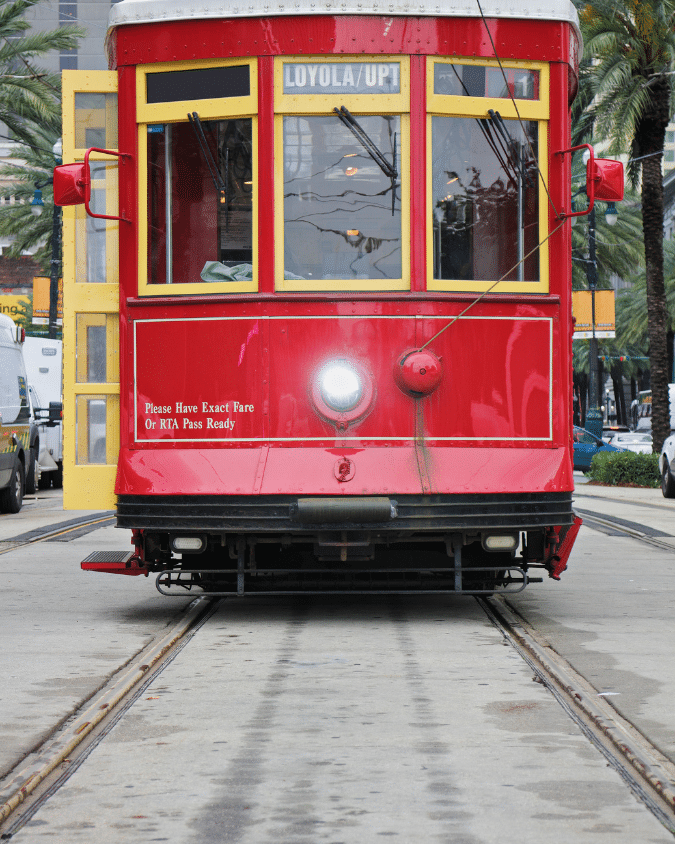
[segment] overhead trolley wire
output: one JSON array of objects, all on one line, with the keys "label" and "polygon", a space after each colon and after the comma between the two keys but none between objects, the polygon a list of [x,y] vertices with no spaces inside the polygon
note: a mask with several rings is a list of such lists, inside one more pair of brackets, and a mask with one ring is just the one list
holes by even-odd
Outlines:
[{"label": "overhead trolley wire", "polygon": [[[567,220],[557,209],[553,201],[528,135],[526,131],[515,99],[508,83],[508,79],[498,53],[479,0],[476,0],[477,5],[491,44],[494,56],[498,63],[508,92],[522,130],[527,142],[529,150],[555,216],[559,224],[541,240],[511,268],[467,305],[464,309],[428,340],[417,349],[422,351],[490,293],[544,244],[559,231]],[[490,110],[490,118],[500,133],[506,132],[501,115],[497,112]]]}]

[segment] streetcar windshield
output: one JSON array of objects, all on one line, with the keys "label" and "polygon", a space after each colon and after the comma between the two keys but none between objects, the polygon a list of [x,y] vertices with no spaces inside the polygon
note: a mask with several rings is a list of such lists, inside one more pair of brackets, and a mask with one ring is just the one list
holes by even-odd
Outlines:
[{"label": "streetcar windshield", "polygon": [[188,123],[148,125],[148,210],[149,220],[148,281],[155,284],[212,281],[237,281],[253,278],[252,212],[252,123],[251,118],[201,122],[195,112],[195,118]]},{"label": "streetcar windshield", "polygon": [[536,121],[502,120],[498,113],[492,112],[492,119],[436,116],[432,117],[432,191],[434,266],[434,279],[538,281],[539,277],[539,257],[537,247],[539,240],[539,191],[537,165],[538,134]]},{"label": "streetcar windshield", "polygon": [[[284,278],[289,279],[398,279],[402,277],[400,185],[397,178],[400,141],[400,117],[392,115],[357,115],[357,128],[333,116],[284,116],[283,121],[284,179]],[[372,145],[372,149],[358,137],[360,128]]]}]

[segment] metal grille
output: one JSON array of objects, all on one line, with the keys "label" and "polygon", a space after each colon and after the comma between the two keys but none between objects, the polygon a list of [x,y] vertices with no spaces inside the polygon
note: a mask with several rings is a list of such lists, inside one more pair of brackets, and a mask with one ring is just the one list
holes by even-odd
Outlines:
[{"label": "metal grille", "polygon": [[[444,533],[459,531],[500,529],[525,530],[556,525],[561,526],[573,524],[572,492],[515,494],[396,496],[398,516],[390,521],[368,525],[369,531],[405,533],[433,532]],[[181,530],[250,533],[275,533],[286,532],[311,534],[324,527],[320,524],[304,525],[293,517],[299,499],[295,496],[123,496],[118,499],[118,526],[124,528],[141,528],[149,530],[170,531]],[[362,524],[347,522],[343,525],[326,524],[325,529],[364,529]]]},{"label": "metal grille", "polygon": [[91,553],[85,560],[81,561],[84,563],[115,563],[113,562],[126,563],[131,557],[134,552],[121,551],[100,551]]}]

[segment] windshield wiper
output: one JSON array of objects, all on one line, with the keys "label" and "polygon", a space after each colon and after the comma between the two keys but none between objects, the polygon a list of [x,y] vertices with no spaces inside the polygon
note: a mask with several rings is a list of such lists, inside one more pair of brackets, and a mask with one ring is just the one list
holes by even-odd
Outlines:
[{"label": "windshield wiper", "polygon": [[[217,193],[224,201],[226,216],[227,217],[229,210],[229,193],[228,188],[229,178],[224,182],[218,166],[210,150],[199,116],[197,112],[188,113],[188,119],[193,128],[206,163],[215,189]],[[229,162],[226,158],[226,165],[229,170]]]},{"label": "windshield wiper", "polygon": [[396,191],[398,176],[398,172],[395,165],[396,161],[396,134],[394,134],[393,165],[388,162],[384,155],[358,122],[345,106],[341,106],[339,110],[336,106],[333,110],[336,115],[360,143],[386,176],[391,179],[392,197],[392,217],[395,213]]},{"label": "windshield wiper", "polygon": [[398,179],[398,173],[395,167],[390,164],[386,159],[383,154],[362,127],[345,106],[342,106],[339,110],[336,106],[333,110],[338,117],[357,139],[386,176],[393,180]]},{"label": "windshield wiper", "polygon": [[527,172],[526,165],[528,164],[520,150],[523,150],[524,146],[513,139],[509,132],[501,115],[498,111],[489,109],[488,113],[497,130],[499,135],[506,141],[506,146],[504,146],[504,141],[500,139],[502,145],[509,158],[517,158],[517,162],[514,167],[518,178],[522,180],[528,187],[531,183]]}]

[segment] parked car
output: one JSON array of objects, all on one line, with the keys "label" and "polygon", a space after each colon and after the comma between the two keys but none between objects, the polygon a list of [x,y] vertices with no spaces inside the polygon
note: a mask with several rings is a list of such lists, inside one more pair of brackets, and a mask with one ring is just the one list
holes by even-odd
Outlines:
[{"label": "parked car", "polygon": [[603,428],[602,439],[606,442],[610,442],[612,438],[616,433],[621,432],[630,432],[631,429],[626,425],[604,425]]},{"label": "parked car", "polygon": [[614,434],[608,441],[608,443],[622,449],[637,453],[643,453],[647,454],[652,453],[652,434],[649,432],[643,432],[637,431],[635,432],[622,432]]},{"label": "parked car", "polygon": [[591,462],[596,453],[603,452],[619,452],[624,451],[624,449],[604,442],[604,441],[585,429],[575,426],[574,425],[573,434],[574,441],[573,446],[573,469],[586,472],[590,469]]},{"label": "parked car", "polygon": [[659,469],[661,476],[661,488],[663,496],[667,498],[671,498],[675,497],[675,476],[672,474],[675,470],[675,434],[671,434],[665,441],[659,459]]}]

